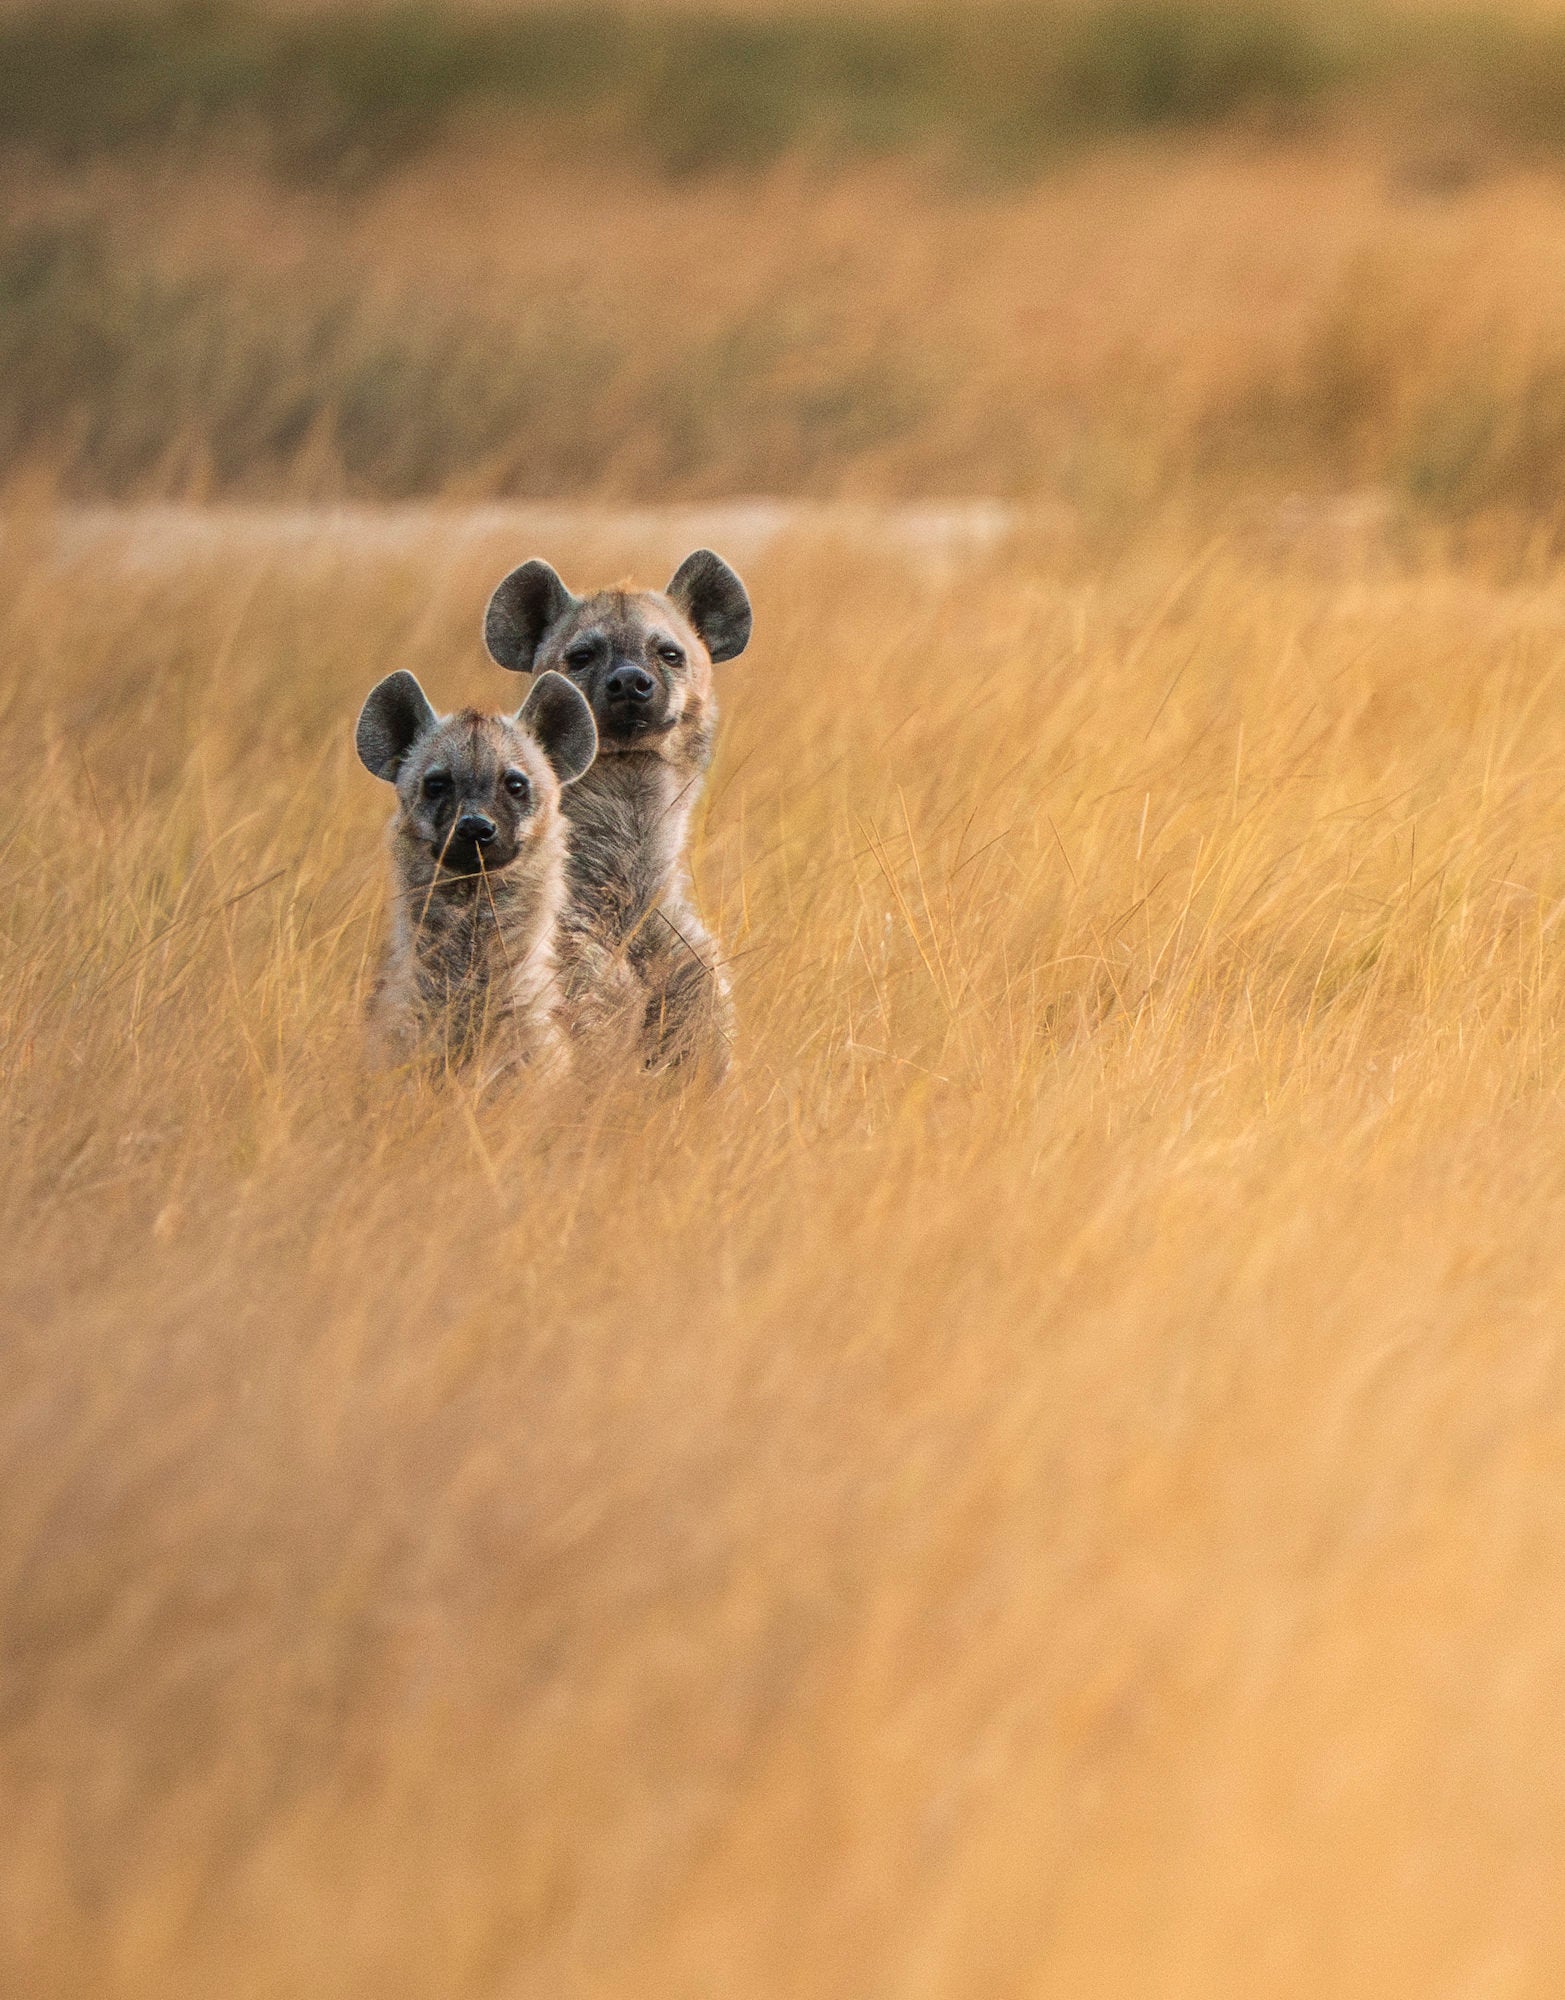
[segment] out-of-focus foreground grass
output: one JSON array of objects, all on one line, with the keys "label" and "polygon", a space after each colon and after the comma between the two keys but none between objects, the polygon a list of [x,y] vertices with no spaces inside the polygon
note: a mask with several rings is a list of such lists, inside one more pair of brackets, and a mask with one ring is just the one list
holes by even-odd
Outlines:
[{"label": "out-of-focus foreground grass", "polygon": [[[409,665],[444,703],[516,692],[480,660],[475,619],[492,575],[527,549],[452,545],[145,565],[63,552],[49,513],[14,510],[3,542],[0,831],[0,1649],[0,1961],[14,1993],[628,1996],[1547,1994],[1565,1977],[1565,1776],[1557,1718],[1565,1649],[1565,1162],[1559,1082],[1565,1060],[1565,581],[1540,558],[1510,575],[1366,542],[1284,549],[1170,528],[1120,545],[1025,546],[942,575],[844,546],[781,545],[752,567],[758,643],[724,675],[727,722],[697,855],[703,896],[733,955],[743,1037],[724,1097],[484,1098],[363,1077],[355,1024],[378,921],[383,793],[353,761],[351,718],[375,676]],[[607,551],[559,546],[567,576],[602,573]]]}]

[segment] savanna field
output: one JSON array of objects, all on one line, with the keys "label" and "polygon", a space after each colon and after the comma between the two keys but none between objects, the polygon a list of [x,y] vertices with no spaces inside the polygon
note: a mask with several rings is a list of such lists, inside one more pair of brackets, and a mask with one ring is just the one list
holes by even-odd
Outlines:
[{"label": "savanna field", "polygon": [[[1363,48],[1230,14],[1070,9],[1076,41],[995,119],[918,68],[994,46],[934,9],[866,13],[878,117],[861,131],[802,10],[743,10],[781,24],[719,104],[766,102],[765,144],[734,148],[667,81],[718,19],[636,10],[637,60],[536,101],[457,90],[380,121],[365,12],[194,17],[144,33],[218,40],[153,120],[111,38],[68,51],[94,119],[64,117],[43,16],[6,16],[4,194],[0,326],[0,1990],[39,1999],[951,2000],[1554,1995],[1565,1981],[1565,1498],[1565,119],[1537,83],[1555,15],[1493,14],[1482,65],[1427,8],[1401,7]],[[578,588],[628,575],[653,586],[707,539],[745,575],[756,641],[716,675],[724,722],[693,845],[700,905],[726,947],[740,1021],[731,1079],[481,1087],[370,1072],[360,1025],[386,919],[385,791],[355,759],[352,723],[372,682],[407,666],[441,707],[521,701],[478,638],[489,589],[534,553]]]}]

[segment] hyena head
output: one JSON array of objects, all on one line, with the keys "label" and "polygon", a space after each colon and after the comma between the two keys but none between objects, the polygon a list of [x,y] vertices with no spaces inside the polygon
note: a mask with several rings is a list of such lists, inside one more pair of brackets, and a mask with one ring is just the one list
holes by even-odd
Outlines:
[{"label": "hyena head", "polygon": [[717,716],[711,667],[743,652],[751,633],[751,611],[745,588],[736,574],[714,553],[701,549],[685,560],[662,593],[616,589],[577,598],[547,563],[533,559],[510,573],[495,590],[485,618],[485,645],[498,664],[514,671],[562,673],[587,697],[597,724],[601,753],[651,755],[683,769],[700,770],[708,759]]},{"label": "hyena head", "polygon": [[357,725],[355,746],[370,772],[396,785],[399,805],[394,842],[405,861],[425,880],[501,874],[536,852],[559,822],[561,790],[584,774],[596,755],[597,737],[589,703],[566,678],[550,672],[539,677],[516,716],[465,711],[438,717],[413,674],[401,670],[381,681],[368,695]]}]

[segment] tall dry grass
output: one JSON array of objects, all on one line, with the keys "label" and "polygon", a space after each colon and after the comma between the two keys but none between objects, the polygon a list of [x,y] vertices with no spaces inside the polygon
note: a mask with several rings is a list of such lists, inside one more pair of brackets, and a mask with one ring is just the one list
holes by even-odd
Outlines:
[{"label": "tall dry grass", "polygon": [[796,159],[767,174],[662,184],[620,160],[571,158],[478,129],[352,201],[284,190],[242,165],[0,167],[10,226],[0,232],[0,465],[37,469],[77,496],[705,498],[759,492],[878,497],[1048,496],[1110,521],[1159,510],[1200,483],[1211,497],[1375,487],[1417,514],[1559,526],[1565,467],[1565,219],[1554,174],[1351,135],[1291,147],[1220,140],[1106,151],[1022,189],[956,189],[899,164],[823,173]]},{"label": "tall dry grass", "polygon": [[[752,568],[759,639],[724,677],[727,721],[697,852],[702,895],[733,956],[743,1039],[726,1096],[483,1097],[365,1079],[355,1023],[379,928],[381,791],[354,763],[349,728],[374,677],[410,665],[443,702],[516,692],[479,658],[477,610],[509,547],[231,558],[159,569],[63,554],[48,512],[13,510],[3,547],[0,1409],[0,1964],[28,1996],[471,1996],[1546,1995],[1565,1973],[1560,1675],[1565,1663],[1565,1161],[1559,1081],[1565,1059],[1565,580],[1541,560],[1507,574],[1358,536],[1277,546],[1173,522],[1123,543],[1038,544],[942,575],[846,546],[782,545]],[[568,576],[634,564],[655,577],[677,549],[553,547]]]}]

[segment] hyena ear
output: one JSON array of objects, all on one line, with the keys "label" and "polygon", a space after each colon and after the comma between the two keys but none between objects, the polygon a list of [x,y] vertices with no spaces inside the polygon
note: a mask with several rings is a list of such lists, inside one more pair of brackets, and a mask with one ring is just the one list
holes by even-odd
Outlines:
[{"label": "hyena ear", "polygon": [[393,783],[411,746],[439,720],[412,673],[400,669],[378,683],[365,700],[356,728],[355,741],[359,757],[371,774]]},{"label": "hyena ear", "polygon": [[694,552],[679,566],[665,593],[692,623],[715,664],[742,654],[751,636],[752,614],[746,590],[737,574],[713,552],[704,549]]},{"label": "hyena ear", "polygon": [[494,591],[486,611],[484,633],[486,648],[497,664],[512,671],[531,673],[537,651],[550,628],[578,602],[549,564],[537,559],[528,561],[507,575]]},{"label": "hyena ear", "polygon": [[598,734],[590,705],[574,684],[562,675],[551,670],[540,675],[516,719],[541,746],[563,787],[572,783],[592,765],[598,750]]}]

